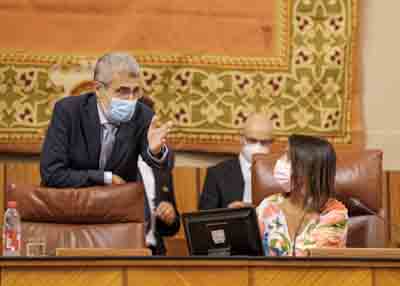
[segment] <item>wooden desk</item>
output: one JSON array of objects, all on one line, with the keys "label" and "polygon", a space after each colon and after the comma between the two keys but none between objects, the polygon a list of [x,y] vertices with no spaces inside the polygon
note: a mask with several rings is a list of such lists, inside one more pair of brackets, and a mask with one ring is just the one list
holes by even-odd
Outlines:
[{"label": "wooden desk", "polygon": [[286,286],[293,285],[297,286],[310,285],[368,286],[373,285],[396,286],[400,285],[400,259],[380,258],[254,258],[231,259],[175,258],[133,257],[129,258],[93,257],[53,257],[30,259],[26,258],[6,259],[2,258],[0,262],[1,272],[1,286],[28,285],[62,286],[71,285],[77,286],[84,285],[102,286],[121,285],[166,285],[170,286],[189,285],[245,285]]}]

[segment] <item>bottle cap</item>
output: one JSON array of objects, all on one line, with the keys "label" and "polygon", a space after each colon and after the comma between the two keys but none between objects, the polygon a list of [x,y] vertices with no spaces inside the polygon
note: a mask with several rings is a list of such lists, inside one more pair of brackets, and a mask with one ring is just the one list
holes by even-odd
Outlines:
[{"label": "bottle cap", "polygon": [[7,206],[7,208],[16,208],[17,204],[17,202],[15,201],[8,201]]}]

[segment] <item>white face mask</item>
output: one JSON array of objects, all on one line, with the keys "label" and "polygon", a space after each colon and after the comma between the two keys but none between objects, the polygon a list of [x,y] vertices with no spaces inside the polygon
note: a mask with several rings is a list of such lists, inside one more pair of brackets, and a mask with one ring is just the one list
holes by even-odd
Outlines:
[{"label": "white face mask", "polygon": [[242,151],[242,153],[245,159],[250,163],[252,162],[252,158],[254,154],[268,154],[270,151],[269,147],[263,145],[259,143],[251,144],[247,143],[243,146]]},{"label": "white face mask", "polygon": [[273,175],[275,179],[281,186],[286,192],[290,192],[290,187],[291,169],[291,165],[286,156],[284,156],[277,160],[273,171]]}]

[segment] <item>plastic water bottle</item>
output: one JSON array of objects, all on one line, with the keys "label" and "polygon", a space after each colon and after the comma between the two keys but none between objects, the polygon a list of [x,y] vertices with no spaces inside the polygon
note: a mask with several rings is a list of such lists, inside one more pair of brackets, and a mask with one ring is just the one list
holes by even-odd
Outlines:
[{"label": "plastic water bottle", "polygon": [[7,209],[4,216],[3,233],[3,256],[20,256],[21,252],[21,223],[20,216],[16,208],[17,206],[16,201],[9,201],[7,205]]}]

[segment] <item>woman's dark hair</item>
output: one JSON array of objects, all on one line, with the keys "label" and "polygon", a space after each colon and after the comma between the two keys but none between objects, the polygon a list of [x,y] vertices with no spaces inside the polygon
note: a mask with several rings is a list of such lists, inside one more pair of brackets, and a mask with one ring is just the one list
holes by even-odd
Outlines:
[{"label": "woman's dark hair", "polygon": [[292,192],[298,192],[305,188],[305,193],[304,208],[320,212],[330,197],[331,199],[335,194],[336,156],[334,148],[329,142],[323,139],[311,136],[299,135],[291,135],[289,138],[289,157],[292,169],[291,179],[292,185]]}]

